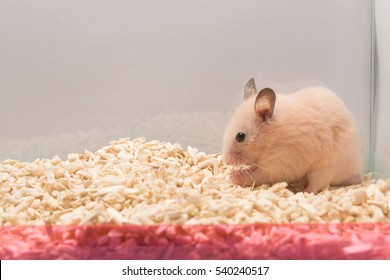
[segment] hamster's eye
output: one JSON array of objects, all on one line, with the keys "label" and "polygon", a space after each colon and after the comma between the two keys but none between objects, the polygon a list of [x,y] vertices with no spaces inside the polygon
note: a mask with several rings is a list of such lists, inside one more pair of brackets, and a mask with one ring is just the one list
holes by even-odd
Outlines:
[{"label": "hamster's eye", "polygon": [[246,136],[245,133],[241,132],[238,132],[236,136],[236,138],[237,142],[241,142],[244,141]]}]

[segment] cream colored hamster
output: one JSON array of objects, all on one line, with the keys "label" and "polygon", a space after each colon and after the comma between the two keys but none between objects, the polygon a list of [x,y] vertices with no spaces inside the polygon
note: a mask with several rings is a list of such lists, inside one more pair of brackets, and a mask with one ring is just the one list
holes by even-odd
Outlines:
[{"label": "cream colored hamster", "polygon": [[244,87],[244,101],[236,109],[225,131],[223,150],[223,159],[226,164],[235,166],[230,175],[231,182],[238,185],[259,184],[272,184],[278,182],[302,182],[306,184],[306,191],[316,193],[330,185],[339,186],[361,183],[362,171],[362,160],[361,145],[355,123],[351,114],[342,101],[335,93],[325,88],[317,87],[307,88],[288,95],[276,94],[269,88],[262,89],[258,94],[255,83],[252,77]]}]

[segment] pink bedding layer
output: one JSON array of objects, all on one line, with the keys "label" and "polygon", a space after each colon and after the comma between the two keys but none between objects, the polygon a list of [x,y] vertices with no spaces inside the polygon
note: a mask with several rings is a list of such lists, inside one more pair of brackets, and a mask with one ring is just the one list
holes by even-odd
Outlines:
[{"label": "pink bedding layer", "polygon": [[0,259],[150,259],[154,260],[161,259],[390,259],[390,223],[354,224],[266,224],[244,225],[172,225],[150,226],[126,225],[64,226],[0,226]]}]

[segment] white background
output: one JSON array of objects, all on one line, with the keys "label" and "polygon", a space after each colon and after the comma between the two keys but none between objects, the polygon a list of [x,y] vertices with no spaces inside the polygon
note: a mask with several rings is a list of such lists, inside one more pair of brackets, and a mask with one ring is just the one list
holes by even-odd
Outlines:
[{"label": "white background", "polygon": [[[111,279],[137,279],[141,280],[154,279],[255,279],[278,279],[322,280],[337,279],[385,279],[390,272],[389,261],[322,261],[318,260],[308,261],[283,260],[279,261],[255,260],[215,260],[207,261],[203,260],[195,261],[185,261],[181,260],[165,261],[158,261],[154,260],[148,261],[142,260],[136,261],[127,261],[3,261],[1,275],[3,280],[20,280],[24,279],[35,280],[44,280],[91,279],[102,280]],[[122,276],[122,270],[128,266],[131,268],[146,267],[151,269],[156,268],[177,268],[178,265],[184,270],[189,268],[192,269],[206,268],[208,271],[206,276]],[[269,266],[268,274],[264,276],[239,275],[241,276],[227,275],[215,275],[216,267],[257,267]]]},{"label": "white background", "polygon": [[218,152],[221,148],[222,134],[229,114],[239,100],[242,87],[250,76],[255,76],[259,87],[272,86],[278,91],[289,92],[308,85],[325,85],[337,92],[355,115],[364,144],[366,160],[369,152],[370,108],[370,0],[333,0],[323,1],[301,0],[205,0],[193,1],[171,0],[111,0],[66,1],[60,0],[0,0],[0,161],[9,158],[32,160],[38,157],[49,157],[58,154],[62,157],[71,152],[82,152],[84,148],[93,150],[116,138],[146,136],[150,139],[167,140],[197,147],[207,152]]}]

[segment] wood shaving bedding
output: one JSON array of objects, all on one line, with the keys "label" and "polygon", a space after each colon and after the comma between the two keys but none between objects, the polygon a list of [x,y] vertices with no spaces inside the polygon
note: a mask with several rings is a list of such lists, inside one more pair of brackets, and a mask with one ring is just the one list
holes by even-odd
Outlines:
[{"label": "wood shaving bedding", "polygon": [[67,160],[61,160],[58,156],[51,159],[38,159],[33,162],[22,162],[14,160],[7,160],[0,163],[0,225],[85,225],[109,223],[116,224],[152,225],[171,224],[242,224],[265,223],[351,223],[390,222],[390,180],[365,180],[362,184],[323,191],[317,195],[300,192],[302,186],[289,186],[284,182],[269,186],[265,185],[249,187],[234,186],[229,180],[230,167],[223,165],[221,154],[207,154],[190,147],[186,150],[179,145],[154,140],[148,142],[143,138],[131,139],[125,138],[112,142],[94,153],[86,151],[82,154],[69,154]]}]

